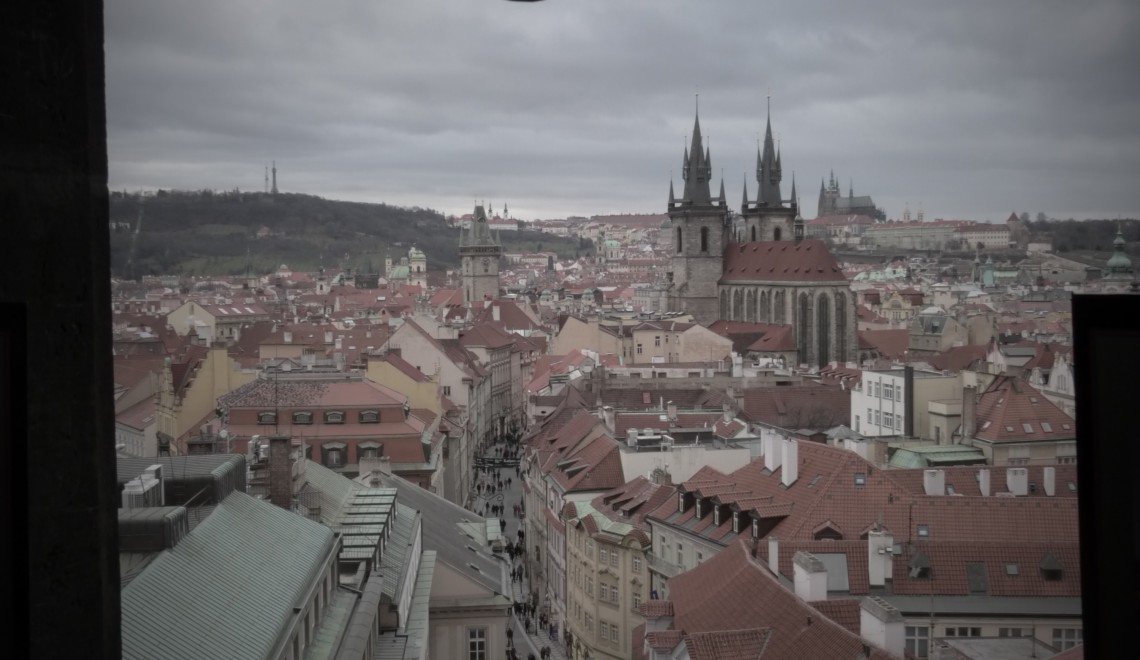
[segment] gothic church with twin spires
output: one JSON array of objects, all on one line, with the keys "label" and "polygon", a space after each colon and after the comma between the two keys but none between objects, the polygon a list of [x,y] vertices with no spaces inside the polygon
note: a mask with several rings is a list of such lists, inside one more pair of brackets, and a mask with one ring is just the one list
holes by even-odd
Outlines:
[{"label": "gothic church with twin spires", "polygon": [[670,182],[668,209],[674,254],[668,276],[669,311],[689,312],[703,326],[720,319],[791,326],[799,363],[814,366],[857,359],[855,300],[843,271],[822,241],[805,239],[793,179],[790,199],[781,197],[782,166],[780,153],[775,149],[769,117],[762,152],[758,150],[756,171],[757,191],[755,200],[749,200],[747,179],[744,185],[741,229],[734,229],[734,213],[727,203],[723,179],[717,198],[711,194],[711,153],[702,138],[698,115],[694,123],[691,145],[685,149],[682,171],[684,190],[678,199]]}]

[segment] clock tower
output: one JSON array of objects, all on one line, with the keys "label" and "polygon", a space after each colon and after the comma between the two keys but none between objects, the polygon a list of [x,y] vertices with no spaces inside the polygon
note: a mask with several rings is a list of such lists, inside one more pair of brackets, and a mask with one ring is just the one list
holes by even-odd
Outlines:
[{"label": "clock tower", "polygon": [[461,260],[463,294],[465,303],[499,298],[499,263],[502,252],[501,244],[492,233],[487,221],[486,213],[482,205],[476,205],[474,212],[474,218],[469,229],[461,230],[459,249]]}]

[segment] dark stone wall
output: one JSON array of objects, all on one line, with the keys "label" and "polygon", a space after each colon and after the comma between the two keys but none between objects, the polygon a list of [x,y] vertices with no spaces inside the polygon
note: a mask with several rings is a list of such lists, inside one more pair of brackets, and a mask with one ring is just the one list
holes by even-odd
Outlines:
[{"label": "dark stone wall", "polygon": [[[5,420],[12,432],[3,438],[11,477],[4,482],[7,517],[3,545],[15,558],[4,564],[11,616],[2,618],[19,657],[120,657],[120,628],[109,278],[109,252],[102,1],[66,0],[58,3],[7,3],[0,19],[3,83],[0,102],[0,205],[4,218],[0,266],[0,296],[7,332],[0,348],[8,367],[1,373],[11,414]],[[11,342],[27,336],[27,351]],[[23,396],[17,405],[7,393],[12,390]]]}]

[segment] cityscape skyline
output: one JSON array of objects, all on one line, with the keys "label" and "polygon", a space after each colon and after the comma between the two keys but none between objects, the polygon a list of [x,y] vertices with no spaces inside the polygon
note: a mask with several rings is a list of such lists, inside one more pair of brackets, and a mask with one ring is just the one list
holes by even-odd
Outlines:
[{"label": "cityscape skyline", "polygon": [[773,129],[783,152],[786,190],[794,172],[806,217],[814,217],[818,182],[834,171],[843,190],[871,196],[891,219],[922,208],[926,217],[1001,221],[1012,211],[1061,217],[1136,217],[1140,205],[1129,179],[1140,170],[1140,135],[1132,119],[1140,108],[1128,62],[1140,59],[1140,47],[1125,38],[1139,13],[1126,3],[1015,3],[983,11],[926,3],[900,8],[876,4],[849,15],[828,2],[793,7],[722,3],[694,15],[685,3],[453,3],[433,2],[291,7],[265,3],[184,7],[124,2],[106,5],[107,103],[110,189],[262,189],[265,165],[278,160],[280,189],[338,199],[435,208],[449,215],[470,212],[472,198],[509,206],[514,216],[529,219],[627,212],[663,212],[669,184],[681,181],[676,154],[691,130],[696,93],[717,179],[723,174],[729,199],[740,199],[742,178],[754,183],[755,143],[763,134],[770,96]]}]

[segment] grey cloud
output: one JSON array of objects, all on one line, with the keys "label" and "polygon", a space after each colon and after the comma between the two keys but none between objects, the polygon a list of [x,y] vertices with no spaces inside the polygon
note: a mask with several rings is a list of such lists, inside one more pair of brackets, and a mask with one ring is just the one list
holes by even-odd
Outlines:
[{"label": "grey cloud", "polygon": [[671,170],[677,178],[684,136],[692,130],[693,93],[700,90],[702,128],[711,138],[714,169],[723,169],[730,200],[739,200],[742,174],[753,180],[756,135],[764,130],[766,95],[772,94],[773,126],[809,214],[820,179],[832,168],[895,215],[922,204],[929,217],[1004,218],[1012,209],[1066,216],[1089,212],[1136,215],[1140,204],[1133,180],[1140,172],[1139,96],[1133,83],[1140,47],[1134,38],[1140,13],[1130,2],[878,2],[756,3],[745,0],[698,3],[681,0],[550,0],[532,5],[491,0],[388,0],[377,2],[233,2],[159,3],[136,0],[106,2],[108,131],[112,188],[261,188],[263,165],[276,158],[283,188],[331,197],[430,206],[453,214],[467,211],[473,197],[506,202],[522,217],[663,210]]}]

